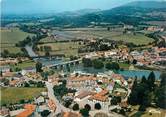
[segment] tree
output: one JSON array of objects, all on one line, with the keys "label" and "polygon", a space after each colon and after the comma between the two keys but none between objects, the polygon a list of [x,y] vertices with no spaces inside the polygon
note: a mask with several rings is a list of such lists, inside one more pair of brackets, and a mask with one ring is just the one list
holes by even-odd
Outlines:
[{"label": "tree", "polygon": [[10,85],[9,84],[9,79],[4,78],[0,81],[6,86]]},{"label": "tree", "polygon": [[152,90],[153,90],[155,86],[155,75],[153,71],[149,74],[148,78],[147,83],[148,81],[149,89]]},{"label": "tree", "polygon": [[84,67],[92,67],[92,60],[88,58],[83,58],[82,61]]},{"label": "tree", "polygon": [[83,117],[89,117],[89,111],[87,109],[83,108],[84,109],[80,109],[80,112]]},{"label": "tree", "polygon": [[53,88],[55,97],[56,96],[60,96],[61,99],[64,95],[66,95],[68,91],[68,89],[67,89],[65,84],[61,84],[59,85],[55,85]]},{"label": "tree", "polygon": [[79,110],[79,103],[78,105],[77,103],[73,105],[73,110],[75,111]]},{"label": "tree", "polygon": [[133,64],[137,64],[137,60],[135,58],[133,61]]},{"label": "tree", "polygon": [[41,112],[41,116],[43,117],[47,117],[51,112],[49,110],[45,110]]},{"label": "tree", "polygon": [[30,86],[29,83],[25,82],[24,85],[24,87],[29,87]]},{"label": "tree", "polygon": [[107,31],[110,31],[110,27],[107,27]]},{"label": "tree", "polygon": [[98,110],[102,109],[101,108],[101,104],[100,103],[96,103],[94,108]]},{"label": "tree", "polygon": [[144,76],[143,75],[141,82],[142,83],[147,83],[146,77]]},{"label": "tree", "polygon": [[117,96],[119,97],[116,97],[114,96],[111,101],[112,106],[113,105],[116,105],[121,102],[121,97]]},{"label": "tree", "polygon": [[160,75],[161,82],[160,80],[160,85],[157,90],[156,93],[156,104],[161,108],[162,108],[166,109],[166,72],[165,72]]},{"label": "tree", "polygon": [[111,62],[107,63],[106,64],[106,69],[108,69],[119,70],[120,68],[119,64],[115,62],[109,63]]},{"label": "tree", "polygon": [[93,67],[96,69],[100,69],[104,67],[104,65],[102,61],[100,60],[95,59],[94,61],[93,59]]},{"label": "tree", "polygon": [[70,108],[69,107],[72,103],[73,100],[71,99],[66,100],[64,101],[64,105],[66,108]]},{"label": "tree", "polygon": [[0,71],[0,77],[4,76],[3,75],[2,71]]},{"label": "tree", "polygon": [[160,80],[160,87],[166,86],[166,72],[162,72],[164,73],[161,73],[160,78],[161,82]]},{"label": "tree", "polygon": [[42,72],[42,63],[38,62],[36,64],[36,72]]},{"label": "tree", "polygon": [[83,107],[89,111],[91,110],[91,106],[88,104],[87,104]]},{"label": "tree", "polygon": [[144,105],[140,105],[139,110],[140,111],[146,111],[146,106]]},{"label": "tree", "polygon": [[46,51],[45,54],[45,56],[50,56],[50,55],[49,51]]}]

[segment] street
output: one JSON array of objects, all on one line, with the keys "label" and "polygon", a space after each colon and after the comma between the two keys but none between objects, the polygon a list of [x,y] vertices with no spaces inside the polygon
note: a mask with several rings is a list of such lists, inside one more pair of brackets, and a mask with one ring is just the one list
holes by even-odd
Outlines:
[{"label": "street", "polygon": [[57,113],[65,112],[69,112],[70,110],[65,107],[61,104],[59,102],[55,96],[54,93],[53,89],[53,85],[51,83],[47,82],[46,81],[46,86],[48,90],[48,97],[53,100],[56,105],[57,109],[56,107],[55,115],[59,114]]}]

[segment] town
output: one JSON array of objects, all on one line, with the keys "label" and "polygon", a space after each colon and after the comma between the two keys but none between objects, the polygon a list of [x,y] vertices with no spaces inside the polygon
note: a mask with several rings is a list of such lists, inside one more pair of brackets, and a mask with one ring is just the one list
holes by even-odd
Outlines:
[{"label": "town", "polygon": [[[140,23],[135,20],[131,23],[126,22],[125,18],[123,19],[116,19],[120,22],[109,23],[110,22],[105,20],[101,22],[96,14],[87,14],[79,15],[82,19],[88,15],[95,17],[87,21],[92,21],[87,24],[81,20],[79,18],[76,14],[58,14],[55,19],[55,21],[49,18],[54,16],[45,17],[41,16],[38,18],[33,17],[29,19],[25,17],[18,17],[21,19],[17,19],[17,16],[6,17],[7,19],[3,21],[0,30],[1,35],[0,50],[1,55],[0,60],[0,84],[1,88],[0,111],[0,116],[5,117],[165,117],[166,115],[166,97],[165,93],[166,81],[166,27],[162,18],[160,23]],[[149,11],[140,11],[139,11],[141,16],[147,18]],[[154,9],[154,12],[162,13],[161,9]],[[78,17],[78,20],[73,19],[69,16]],[[73,20],[72,24],[68,24],[68,20]],[[160,16],[155,15],[153,19],[154,20]],[[111,12],[115,13],[114,8]],[[15,21],[11,18],[16,17]],[[60,15],[64,16],[58,19]]]}]

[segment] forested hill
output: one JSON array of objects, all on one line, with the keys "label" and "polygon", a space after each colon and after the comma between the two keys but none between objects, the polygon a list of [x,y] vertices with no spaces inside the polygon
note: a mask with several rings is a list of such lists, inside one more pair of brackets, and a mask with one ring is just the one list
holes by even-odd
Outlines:
[{"label": "forested hill", "polygon": [[43,24],[48,26],[63,27],[78,27],[97,26],[95,25],[99,26],[105,24],[116,24],[123,23],[131,25],[136,25],[143,24],[150,21],[166,21],[166,1],[161,2],[153,1],[141,1],[137,2],[132,2],[125,5],[108,10],[100,11],[102,10],[84,10],[86,11],[81,10],[76,12],[66,12],[59,14],[54,15],[51,19],[54,19],[43,23]]}]

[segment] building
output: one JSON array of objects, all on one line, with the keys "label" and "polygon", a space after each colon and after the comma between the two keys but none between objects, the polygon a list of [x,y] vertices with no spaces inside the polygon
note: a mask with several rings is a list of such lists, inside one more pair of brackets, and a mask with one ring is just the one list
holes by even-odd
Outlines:
[{"label": "building", "polygon": [[102,109],[104,109],[108,110],[109,108],[110,100],[108,96],[109,92],[108,90],[104,89],[98,93],[96,93],[96,94],[91,96],[91,97],[88,98],[88,104],[90,104],[92,108],[93,107],[95,107],[93,106],[97,103],[100,103]]},{"label": "building", "polygon": [[0,116],[3,117],[10,117],[9,109],[4,107],[1,107],[0,112]]},{"label": "building", "polygon": [[91,75],[80,75],[78,76],[72,76],[68,78],[67,83],[67,87],[70,88],[78,90],[85,89],[91,89],[98,84],[97,83],[96,81],[97,79],[98,78]]},{"label": "building", "polygon": [[36,105],[30,104],[25,104],[24,107],[25,110],[17,115],[16,117],[33,117],[34,115],[34,113],[36,109]]},{"label": "building", "polygon": [[49,99],[48,101],[48,105],[49,109],[53,112],[55,112],[57,107],[56,106],[56,105],[52,99]]}]

